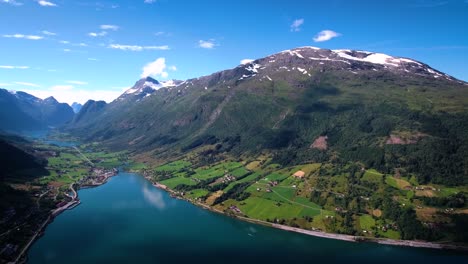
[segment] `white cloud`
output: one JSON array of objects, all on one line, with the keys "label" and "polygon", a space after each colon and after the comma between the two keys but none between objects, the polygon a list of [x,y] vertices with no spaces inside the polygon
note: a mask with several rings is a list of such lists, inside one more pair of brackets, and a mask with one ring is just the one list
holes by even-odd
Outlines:
[{"label": "white cloud", "polygon": [[40,98],[44,99],[48,97],[52,96],[60,102],[64,102],[70,104],[74,102],[82,103],[83,104],[90,99],[95,100],[103,100],[109,103],[115,99],[122,94],[122,90],[95,90],[73,89],[66,89],[52,90],[52,86],[50,89],[43,90],[35,89],[27,90],[29,89],[22,89],[20,90]]},{"label": "white cloud", "polygon": [[42,34],[50,36],[53,36],[58,35],[56,33],[45,30],[41,31],[42,33]]},{"label": "white cloud", "polygon": [[125,51],[134,51],[153,50],[169,50],[169,46],[165,45],[161,46],[148,46],[130,45],[112,44],[108,46],[108,48],[124,50]]},{"label": "white cloud", "polygon": [[42,36],[32,35],[16,34],[12,34],[14,35],[3,35],[3,37],[8,38],[16,38],[21,39],[38,40],[43,39],[43,37]]},{"label": "white cloud", "polygon": [[169,70],[173,71],[177,71],[177,67],[173,65],[169,67]]},{"label": "white cloud", "polygon": [[64,40],[60,40],[59,43],[68,45],[69,44],[73,46],[86,47],[89,45],[85,43],[73,43],[69,41]]},{"label": "white cloud", "polygon": [[57,85],[50,87],[50,90],[55,91],[65,91],[73,89],[75,87],[72,85]]},{"label": "white cloud", "polygon": [[86,85],[89,83],[87,82],[72,80],[68,80],[70,81],[66,81],[66,83],[78,85]]},{"label": "white cloud", "polygon": [[293,32],[297,32],[301,30],[300,27],[304,22],[304,20],[302,17],[301,19],[297,19],[291,24],[290,29]]},{"label": "white cloud", "polygon": [[69,49],[63,49],[64,52],[71,52],[73,50]]},{"label": "white cloud", "polygon": [[216,45],[213,40],[209,40],[207,41],[203,40],[199,40],[199,47],[207,49],[211,49],[215,47]]},{"label": "white cloud", "polygon": [[107,32],[106,31],[102,31],[100,32],[92,32],[88,33],[88,36],[95,37],[102,37],[107,35]]},{"label": "white cloud", "polygon": [[28,69],[31,67],[27,66],[20,66],[4,65],[0,65],[0,69]]},{"label": "white cloud", "polygon": [[32,83],[26,82],[13,82],[14,84],[23,86],[36,87],[41,87],[40,85]]},{"label": "white cloud", "polygon": [[155,33],[154,32],[155,36],[160,36],[165,34],[165,32],[161,31]]},{"label": "white cloud", "polygon": [[316,42],[322,42],[327,41],[333,38],[341,36],[341,34],[333,31],[331,30],[324,30],[320,32],[312,39]]},{"label": "white cloud", "polygon": [[150,76],[154,77],[158,77],[159,76],[163,78],[168,78],[168,73],[164,70],[166,69],[165,58],[159,58],[154,61],[147,64],[143,67],[143,71],[140,77],[143,78]]},{"label": "white cloud", "polygon": [[89,61],[98,61],[98,59],[94,58],[88,58]]},{"label": "white cloud", "polygon": [[144,3],[149,4],[155,3],[157,0],[144,0]]},{"label": "white cloud", "polygon": [[240,61],[240,64],[246,64],[250,63],[254,61],[253,59],[244,59]]},{"label": "white cloud", "polygon": [[42,6],[49,7],[53,7],[57,6],[56,4],[48,1],[41,0],[37,2],[39,3],[38,4]]},{"label": "white cloud", "polygon": [[164,198],[162,192],[158,191],[154,188],[151,189],[147,186],[149,186],[149,184],[145,184],[142,189],[142,192],[146,201],[148,202],[156,208],[160,210],[164,209],[166,207],[166,203]]},{"label": "white cloud", "polygon": [[24,4],[19,2],[18,2],[14,0],[0,0],[0,3],[4,3],[16,6],[20,6]]},{"label": "white cloud", "polygon": [[119,26],[115,25],[102,25],[99,27],[103,30],[110,30],[117,31],[119,28]]}]

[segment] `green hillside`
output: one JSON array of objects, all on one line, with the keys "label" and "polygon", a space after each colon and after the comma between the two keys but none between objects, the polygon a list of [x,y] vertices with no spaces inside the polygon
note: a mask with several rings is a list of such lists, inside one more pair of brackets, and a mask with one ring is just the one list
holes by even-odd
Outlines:
[{"label": "green hillside", "polygon": [[[359,56],[369,56],[365,52],[320,50],[312,48],[299,48],[269,56],[235,68],[184,82],[175,87],[161,88],[144,97],[127,93],[98,111],[92,117],[70,125],[67,130],[87,141],[98,141],[113,150],[128,150],[139,163],[133,168],[193,201],[236,215],[323,231],[379,237],[411,239],[465,241],[462,224],[466,219],[467,205],[465,201],[468,188],[468,84],[437,71],[422,63],[402,58],[398,65],[363,62]],[[300,170],[301,177],[292,176]]]}]

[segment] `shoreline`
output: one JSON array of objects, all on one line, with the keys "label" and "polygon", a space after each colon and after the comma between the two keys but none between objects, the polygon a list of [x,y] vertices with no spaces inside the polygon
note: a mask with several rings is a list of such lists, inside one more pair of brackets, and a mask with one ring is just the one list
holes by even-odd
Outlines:
[{"label": "shoreline", "polygon": [[408,240],[400,240],[384,238],[379,238],[349,235],[343,234],[329,233],[304,229],[277,224],[242,216],[226,214],[226,213],[210,206],[184,197],[180,197],[175,191],[157,182],[153,182],[150,178],[142,175],[146,179],[151,182],[153,186],[169,193],[172,198],[184,200],[209,211],[220,214],[243,221],[261,225],[270,227],[282,230],[311,236],[357,243],[375,243],[384,245],[409,247],[445,250],[451,250],[468,252],[468,246],[449,244],[444,244],[426,241]]},{"label": "shoreline", "polygon": [[27,257],[25,255],[32,245],[39,237],[43,235],[47,226],[52,223],[55,218],[62,213],[67,210],[71,210],[80,205],[81,203],[78,196],[78,190],[83,189],[88,189],[101,186],[108,182],[109,179],[117,175],[117,174],[104,178],[106,179],[102,183],[96,184],[79,185],[77,189],[73,188],[74,183],[69,186],[74,195],[69,198],[73,199],[61,207],[51,210],[48,217],[46,219],[24,247],[13,263],[20,263],[22,264],[27,262]]},{"label": "shoreline", "polygon": [[[262,220],[235,215],[231,215],[205,204],[180,196],[173,190],[157,182],[153,182],[150,178],[143,175],[138,172],[131,172],[143,177],[150,182],[153,186],[170,194],[171,198],[180,199],[206,210],[246,222],[265,226],[282,230],[317,237],[359,243],[366,242],[386,245],[433,249],[443,249],[468,252],[468,246],[436,243],[434,242],[410,240],[398,240],[383,238],[377,238],[330,233],[323,232],[304,229],[262,221]],[[27,259],[25,255],[35,241],[44,234],[46,227],[60,214],[67,210],[71,210],[81,204],[78,196],[78,192],[74,189],[72,183],[71,188],[75,195],[72,200],[63,206],[50,211],[49,215],[25,246],[13,263],[26,263]],[[108,177],[100,184],[87,185],[79,186],[79,189],[87,189],[101,186],[108,182],[109,179],[117,175],[118,174]]]}]

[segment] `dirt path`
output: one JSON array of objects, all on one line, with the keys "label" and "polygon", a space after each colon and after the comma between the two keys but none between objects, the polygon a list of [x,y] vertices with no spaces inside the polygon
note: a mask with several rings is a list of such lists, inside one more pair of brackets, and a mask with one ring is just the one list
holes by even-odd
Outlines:
[{"label": "dirt path", "polygon": [[73,147],[84,159],[86,161],[93,167],[95,166],[94,163],[89,160],[76,146],[73,146]]},{"label": "dirt path", "polygon": [[51,218],[50,216],[49,216],[46,221],[44,221],[40,228],[36,231],[32,238],[31,238],[27,244],[22,250],[16,259],[13,263],[18,263],[21,258],[26,252],[37,237],[49,222]]}]

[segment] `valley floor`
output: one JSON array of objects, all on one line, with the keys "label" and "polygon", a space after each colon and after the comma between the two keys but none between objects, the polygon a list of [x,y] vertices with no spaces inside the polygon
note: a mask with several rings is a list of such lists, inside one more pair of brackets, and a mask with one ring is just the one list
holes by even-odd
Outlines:
[{"label": "valley floor", "polygon": [[430,205],[431,198],[436,197],[450,200],[454,197],[464,196],[468,189],[467,185],[455,188],[432,184],[428,185],[418,184],[414,177],[407,177],[383,174],[375,170],[362,168],[353,176],[358,179],[354,182],[349,182],[350,172],[345,169],[337,172],[331,164],[312,163],[288,167],[273,164],[268,156],[262,156],[252,159],[226,159],[211,163],[200,163],[199,158],[192,155],[161,165],[133,164],[131,169],[140,172],[157,186],[170,192],[173,196],[184,199],[210,210],[244,220],[292,231],[342,240],[374,242],[385,244],[434,248],[457,249],[466,249],[466,241],[460,241],[453,227],[459,217],[466,217],[467,205],[463,204],[457,208]]},{"label": "valley floor", "polygon": [[[228,215],[239,220],[271,227],[291,232],[299,233],[312,236],[330,239],[352,242],[368,242],[388,245],[397,246],[403,246],[436,249],[443,249],[463,251],[468,251],[468,246],[438,243],[423,241],[400,240],[384,238],[377,238],[331,233],[310,230],[278,224],[232,214],[225,214],[227,213],[201,202],[190,199],[184,198],[180,193],[168,188],[160,183],[154,182],[153,185],[170,193],[173,198],[182,199],[190,202],[195,205],[219,214]],[[150,176],[145,178],[151,181]]]}]

